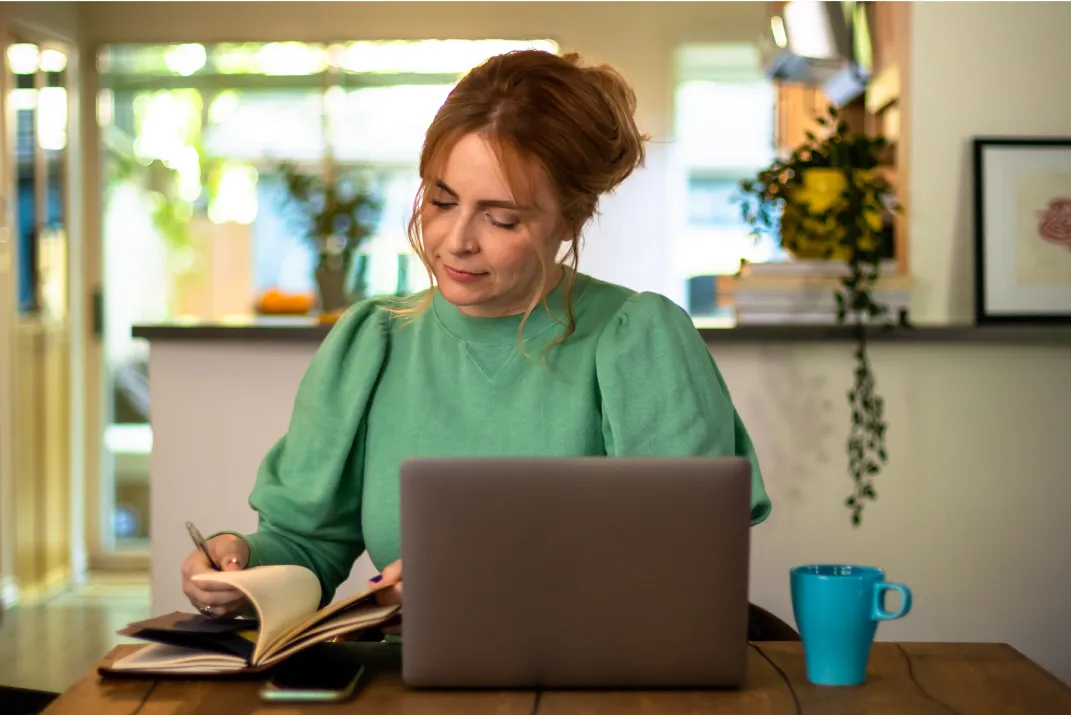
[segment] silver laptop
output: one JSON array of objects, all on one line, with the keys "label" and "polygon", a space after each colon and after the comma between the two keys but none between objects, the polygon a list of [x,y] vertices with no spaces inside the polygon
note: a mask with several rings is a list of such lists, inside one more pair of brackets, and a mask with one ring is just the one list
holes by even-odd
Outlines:
[{"label": "silver laptop", "polygon": [[402,552],[404,576],[402,671],[408,686],[439,688],[649,688],[740,687],[746,677],[751,471],[744,458],[590,458],[408,460],[401,467]]}]

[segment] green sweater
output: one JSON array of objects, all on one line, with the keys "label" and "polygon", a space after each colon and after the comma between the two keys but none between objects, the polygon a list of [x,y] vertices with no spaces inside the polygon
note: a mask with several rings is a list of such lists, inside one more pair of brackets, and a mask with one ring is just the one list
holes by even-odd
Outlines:
[{"label": "green sweater", "polygon": [[[540,306],[524,324],[524,355],[516,342],[520,316],[495,319],[469,318],[435,292],[430,310],[409,321],[388,314],[382,300],[365,300],[352,307],[329,333],[300,384],[287,434],[265,456],[249,501],[260,517],[257,531],[244,537],[250,546],[251,564],[301,564],[313,570],[321,580],[326,604],[365,548],[378,569],[400,557],[399,466],[409,457],[701,456],[744,455],[753,463],[751,523],[764,521],[771,509],[753,447],[714,361],[688,315],[668,299],[653,293],[638,293],[579,274],[574,289],[575,333],[545,354],[544,349],[563,328]],[[560,287],[548,297],[548,307],[560,317],[564,305]]]}]

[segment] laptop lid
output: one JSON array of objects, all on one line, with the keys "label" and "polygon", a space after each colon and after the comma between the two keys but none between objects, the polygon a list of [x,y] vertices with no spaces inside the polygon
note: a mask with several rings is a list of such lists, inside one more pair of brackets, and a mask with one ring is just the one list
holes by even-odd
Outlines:
[{"label": "laptop lid", "polygon": [[744,458],[621,458],[587,457],[530,459],[425,459],[405,461],[401,469],[402,552],[404,575],[402,674],[408,685],[420,687],[701,687],[741,685],[746,674],[751,468]]}]

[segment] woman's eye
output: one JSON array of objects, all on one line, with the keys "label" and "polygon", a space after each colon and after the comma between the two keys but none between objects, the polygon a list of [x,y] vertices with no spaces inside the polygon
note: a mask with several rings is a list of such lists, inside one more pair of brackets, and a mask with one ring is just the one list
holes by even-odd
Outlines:
[{"label": "woman's eye", "polygon": [[429,204],[437,208],[443,209],[448,208],[454,205],[452,202],[447,202],[434,200],[430,200]]},{"label": "woman's eye", "polygon": [[494,216],[487,214],[487,217],[489,221],[494,227],[511,231],[516,229],[519,224],[519,221],[502,221],[496,220]]}]

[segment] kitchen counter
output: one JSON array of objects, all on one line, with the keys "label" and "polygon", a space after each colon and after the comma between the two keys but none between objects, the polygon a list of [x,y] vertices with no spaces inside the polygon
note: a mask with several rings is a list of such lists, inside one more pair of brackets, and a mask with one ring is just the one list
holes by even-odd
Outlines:
[{"label": "kitchen counter", "polygon": [[[320,324],[315,317],[254,317],[232,321],[202,322],[188,321],[134,326],[133,337],[153,340],[236,341],[261,342],[266,341],[320,343],[332,328],[331,324]],[[1058,344],[1071,344],[1071,326],[997,325],[948,325],[874,330],[870,334],[874,341],[900,343]],[[853,340],[850,328],[836,325],[759,325],[707,327],[701,324],[696,328],[708,343],[838,342]]]}]

